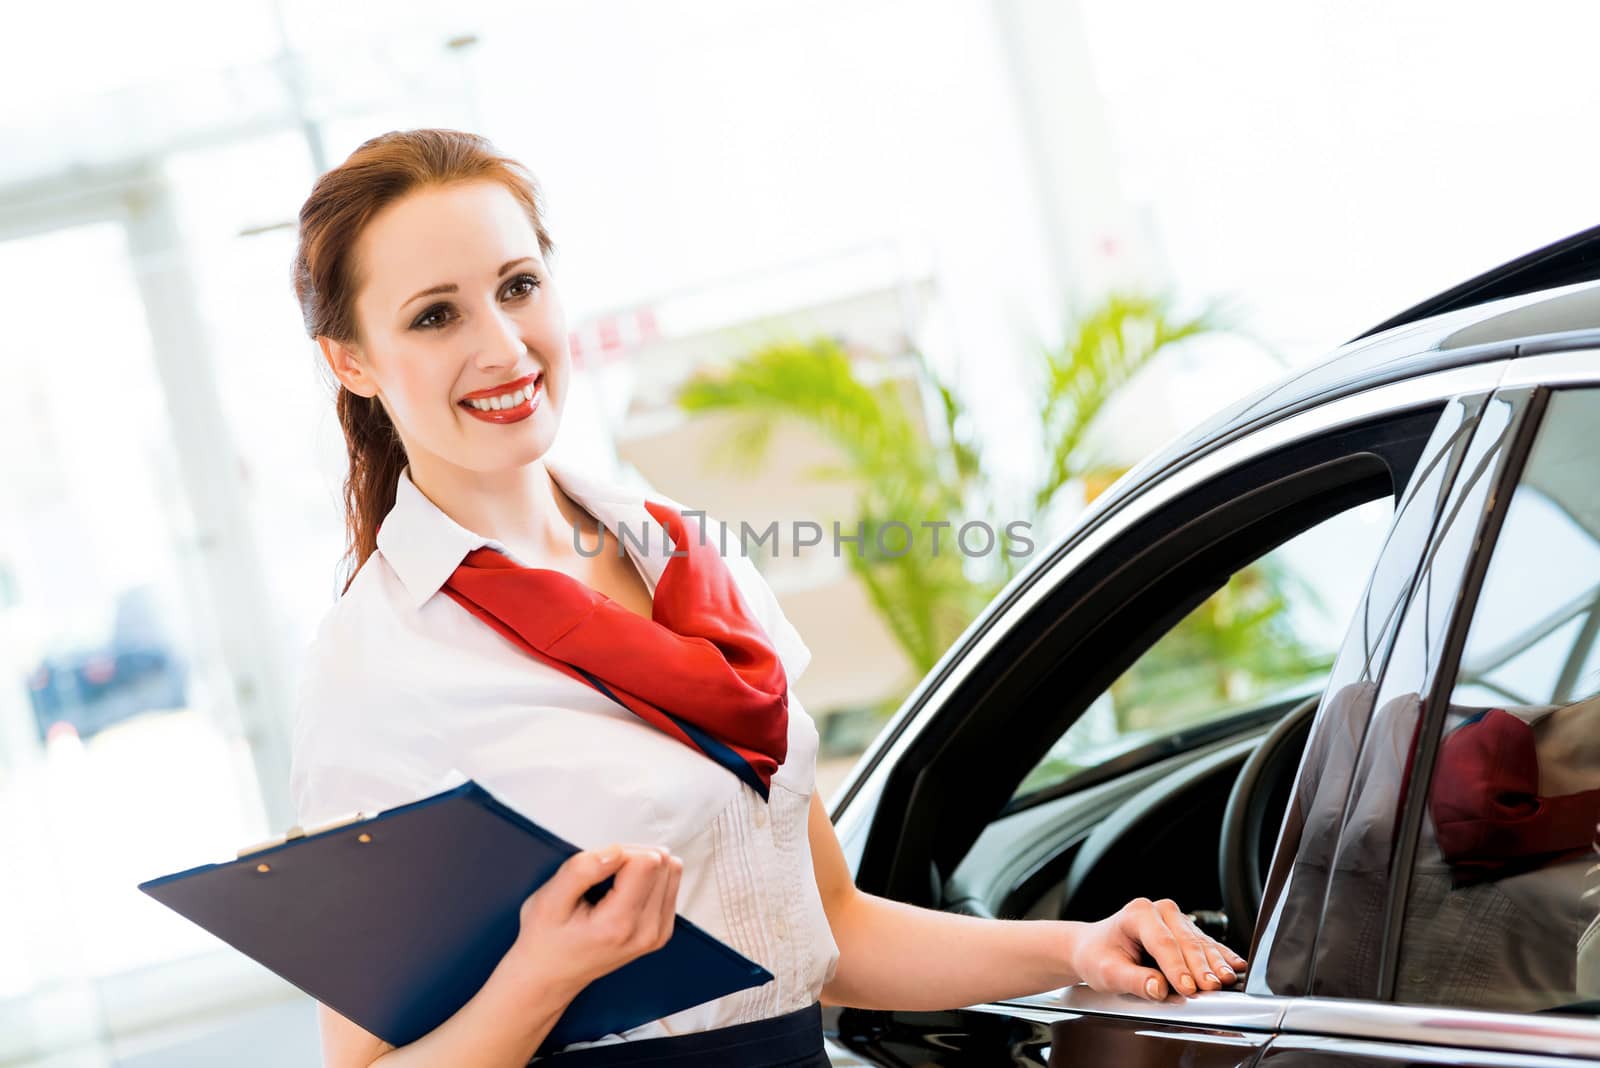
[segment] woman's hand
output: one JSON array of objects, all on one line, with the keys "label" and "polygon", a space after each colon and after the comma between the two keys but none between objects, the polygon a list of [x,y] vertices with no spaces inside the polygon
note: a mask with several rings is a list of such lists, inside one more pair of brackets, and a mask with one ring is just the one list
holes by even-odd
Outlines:
[{"label": "woman's hand", "polygon": [[[1169,986],[1190,997],[1201,990],[1217,990],[1234,983],[1247,966],[1245,959],[1203,933],[1170,898],[1154,902],[1139,897],[1106,919],[1088,925],[1073,949],[1071,967],[1092,989],[1137,995],[1155,1001],[1167,997]],[[1142,960],[1145,953],[1159,965],[1159,971],[1146,966]]]},{"label": "woman's hand", "polygon": [[[618,845],[595,851],[582,851],[568,858],[549,880],[528,897],[521,906],[519,935],[506,956],[527,979],[530,991],[557,990],[572,998],[588,984],[633,959],[662,948],[672,936],[683,861],[664,847]],[[585,896],[590,889],[615,874],[613,886],[593,905]]]}]

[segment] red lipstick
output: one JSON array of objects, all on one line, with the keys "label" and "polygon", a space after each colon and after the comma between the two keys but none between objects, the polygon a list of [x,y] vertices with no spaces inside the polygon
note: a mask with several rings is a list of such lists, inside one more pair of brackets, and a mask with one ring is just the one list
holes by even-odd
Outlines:
[{"label": "red lipstick", "polygon": [[543,372],[537,371],[531,374],[504,384],[479,390],[463,395],[462,400],[472,400],[485,398],[531,385]]},{"label": "red lipstick", "polygon": [[[543,399],[543,372],[535,373],[502,385],[472,392],[463,396],[456,404],[471,416],[485,422],[502,424],[519,422],[531,416]],[[520,397],[517,403],[504,407],[485,409],[474,407],[469,401],[503,396],[514,393]]]}]

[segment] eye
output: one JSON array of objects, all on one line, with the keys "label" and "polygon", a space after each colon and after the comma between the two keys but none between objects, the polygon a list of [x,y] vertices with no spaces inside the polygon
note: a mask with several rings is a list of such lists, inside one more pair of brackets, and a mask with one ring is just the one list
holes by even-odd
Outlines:
[{"label": "eye", "polygon": [[449,305],[440,304],[430,308],[412,324],[413,329],[437,329],[442,323],[431,323],[427,322],[435,315],[448,309]]},{"label": "eye", "polygon": [[530,288],[526,290],[524,295],[531,292],[542,284],[536,275],[529,273],[524,273],[515,277],[512,281],[512,288],[525,281],[530,284]]},{"label": "eye", "polygon": [[[507,292],[514,296],[527,296],[543,284],[535,274],[523,273],[512,279]],[[431,307],[412,323],[412,328],[425,330],[441,328],[446,320],[430,322],[435,314],[449,310],[450,304],[439,304]],[[521,292],[512,292],[518,285],[527,282],[530,288]]]}]

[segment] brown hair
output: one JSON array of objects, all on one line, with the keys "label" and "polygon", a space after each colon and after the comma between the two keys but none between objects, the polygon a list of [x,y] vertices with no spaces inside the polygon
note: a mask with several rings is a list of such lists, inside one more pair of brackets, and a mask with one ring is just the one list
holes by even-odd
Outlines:
[{"label": "brown hair", "polygon": [[[486,179],[501,182],[520,202],[536,232],[541,254],[548,260],[555,249],[543,223],[543,199],[536,180],[521,163],[500,155],[486,137],[449,129],[416,129],[384,133],[361,144],[343,163],[319,177],[299,213],[299,242],[292,269],[293,285],[308,337],[326,336],[345,344],[362,344],[353,304],[364,278],[352,250],[368,222],[385,207],[410,193],[459,181]],[[348,448],[349,466],[344,488],[347,541],[345,560],[349,565],[341,596],[375,549],[377,527],[394,503],[399,475],[408,458],[382,401],[353,394],[334,378],[337,411]]]}]

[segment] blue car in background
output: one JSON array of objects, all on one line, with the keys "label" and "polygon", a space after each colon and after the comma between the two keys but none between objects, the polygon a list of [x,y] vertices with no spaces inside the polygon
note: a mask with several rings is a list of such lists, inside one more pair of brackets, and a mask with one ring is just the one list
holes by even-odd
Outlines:
[{"label": "blue car in background", "polygon": [[66,723],[84,740],[110,726],[148,711],[181,709],[188,704],[188,665],[179,653],[157,606],[157,595],[152,585],[131,587],[118,595],[111,635],[104,644],[70,649],[44,657],[25,678],[41,741],[59,724]]}]

